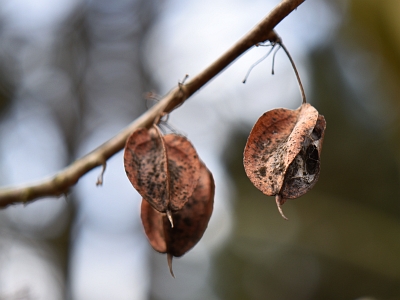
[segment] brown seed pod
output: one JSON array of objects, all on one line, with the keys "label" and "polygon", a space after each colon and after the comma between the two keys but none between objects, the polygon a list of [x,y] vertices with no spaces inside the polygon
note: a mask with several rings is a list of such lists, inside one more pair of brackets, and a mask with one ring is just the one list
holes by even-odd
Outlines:
[{"label": "brown seed pod", "polygon": [[181,209],[193,192],[199,177],[200,161],[193,146],[185,137],[173,134],[170,134],[163,137],[156,126],[148,130],[144,128],[136,130],[128,139],[125,147],[124,158],[124,164],[126,173],[132,184],[142,197],[152,205],[157,211],[170,213],[170,211]]},{"label": "brown seed pod", "polygon": [[313,187],[318,180],[320,168],[320,154],[326,125],[324,117],[312,106],[304,102],[297,110],[290,110],[281,108],[272,110],[265,113],[258,119],[250,134],[244,150],[244,165],[246,173],[253,184],[266,195],[275,196],[279,211],[285,219],[280,207],[289,198],[298,198]]},{"label": "brown seed pod", "polygon": [[192,144],[185,137],[174,134],[169,134],[164,136],[165,145],[168,159],[168,169],[170,196],[170,209],[173,211],[180,210],[185,204],[193,193],[197,185],[197,183],[200,177],[201,162]]},{"label": "brown seed pod", "polygon": [[168,207],[169,201],[169,197],[167,189],[167,159],[161,138],[156,129],[152,127],[149,131],[145,128],[140,128],[132,133],[128,139],[125,147],[124,158],[124,163],[126,174],[134,187],[144,199],[150,203],[156,210],[165,212]]},{"label": "brown seed pod", "polygon": [[168,263],[173,277],[172,264],[172,257],[180,257],[188,251],[201,239],[206,229],[213,210],[213,206],[215,187],[213,178],[211,173],[202,162],[200,170],[200,177],[194,192],[185,205],[181,210],[172,213],[174,221],[174,227],[169,226],[169,222],[166,215],[158,212],[149,205],[147,201],[142,201],[141,212],[141,217],[145,232],[152,247],[159,252],[168,254]]},{"label": "brown seed pod", "polygon": [[319,115],[315,126],[310,135],[306,137],[299,152],[295,158],[290,164],[286,172],[283,185],[280,192],[281,196],[286,199],[291,199],[300,197],[313,187],[316,183],[319,177],[320,169],[320,156],[326,123],[323,116]]}]

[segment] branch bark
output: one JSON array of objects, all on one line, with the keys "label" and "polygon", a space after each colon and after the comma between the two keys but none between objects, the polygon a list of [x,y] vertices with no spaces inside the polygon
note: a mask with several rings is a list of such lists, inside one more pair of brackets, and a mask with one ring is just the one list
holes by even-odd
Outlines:
[{"label": "branch bark", "polygon": [[12,204],[32,202],[40,198],[54,196],[58,197],[68,193],[69,189],[78,182],[81,177],[91,170],[99,166],[104,166],[97,184],[101,184],[107,160],[123,148],[127,139],[132,132],[138,128],[151,126],[155,120],[165,113],[169,113],[186,101],[193,94],[245,52],[259,43],[267,41],[275,42],[280,39],[273,30],[276,25],[301,4],[306,0],[283,0],[261,21],[213,63],[196,76],[184,84],[180,84],[174,88],[155,105],[133,122],[115,136],[88,154],[77,160],[70,165],[53,176],[35,183],[13,187],[0,188],[0,209]]}]

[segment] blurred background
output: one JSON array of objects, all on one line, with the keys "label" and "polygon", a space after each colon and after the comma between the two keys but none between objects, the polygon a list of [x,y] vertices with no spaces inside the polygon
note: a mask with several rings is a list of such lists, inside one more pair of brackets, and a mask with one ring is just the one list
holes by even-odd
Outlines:
[{"label": "blurred background", "polygon": [[[82,178],[66,198],[40,200],[27,206],[17,205],[0,211],[0,300],[27,299],[94,299],[222,299],[359,299],[400,299],[400,191],[399,187],[400,149],[400,2],[396,0],[307,0],[275,28],[297,64],[309,100],[328,121],[321,161],[322,169],[318,185],[304,197],[286,202],[283,209],[289,221],[283,220],[277,211],[274,199],[263,195],[248,180],[242,166],[243,148],[252,126],[265,111],[278,107],[297,108],[302,101],[292,67],[282,50],[275,57],[275,75],[271,76],[272,56],[253,69],[246,83],[241,83],[251,65],[264,55],[270,48],[260,47],[250,50],[171,115],[169,125],[192,141],[202,159],[214,174],[216,189],[214,212],[205,235],[198,245],[183,257],[174,260],[175,280],[169,274],[166,256],[153,252],[144,234],[139,216],[140,198],[126,178],[120,152],[109,161],[102,188],[95,185],[100,169],[96,169]],[[215,0],[193,1],[163,0],[0,0],[0,186],[6,186],[33,181],[53,174],[110,138],[145,111],[150,104],[144,95],[148,92],[164,95],[188,74],[193,77],[219,56],[278,4],[279,0]]]}]

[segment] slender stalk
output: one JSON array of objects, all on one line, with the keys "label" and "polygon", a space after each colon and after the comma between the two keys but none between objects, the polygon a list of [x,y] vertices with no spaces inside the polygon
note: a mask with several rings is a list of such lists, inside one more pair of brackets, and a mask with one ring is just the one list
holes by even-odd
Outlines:
[{"label": "slender stalk", "polygon": [[280,47],[284,50],[289,59],[291,63],[298,81],[301,94],[302,98],[302,102],[303,104],[307,103],[306,98],[305,92],[303,86],[298,72],[294,62],[289,52],[282,42],[279,42]]},{"label": "slender stalk", "polygon": [[282,209],[282,205],[284,204],[286,200],[282,198],[283,197],[279,194],[278,193],[275,197],[276,204],[279,212],[283,218],[283,219],[288,220],[288,219],[284,214]]}]

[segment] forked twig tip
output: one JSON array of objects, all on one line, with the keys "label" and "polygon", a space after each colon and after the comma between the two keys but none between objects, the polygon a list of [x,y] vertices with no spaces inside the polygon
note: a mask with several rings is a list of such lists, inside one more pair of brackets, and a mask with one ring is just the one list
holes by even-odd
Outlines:
[{"label": "forked twig tip", "polygon": [[183,80],[178,82],[178,87],[179,85],[180,90],[182,90],[182,86],[184,85],[186,81],[189,77],[188,73],[187,75],[186,73],[183,79]]},{"label": "forked twig tip", "polygon": [[[262,57],[251,66],[248,71],[242,83],[246,83],[247,80],[253,68],[256,66],[268,57],[271,52],[272,52],[275,47],[275,43],[267,46],[272,46],[272,48],[267,53],[267,54]],[[256,45],[257,47],[261,45],[258,42]]]}]

